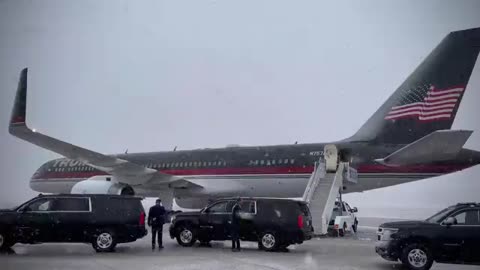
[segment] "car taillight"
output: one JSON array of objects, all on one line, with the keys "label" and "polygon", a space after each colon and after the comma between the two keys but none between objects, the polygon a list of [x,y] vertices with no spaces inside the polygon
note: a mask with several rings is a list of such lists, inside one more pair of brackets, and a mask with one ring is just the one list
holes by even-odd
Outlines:
[{"label": "car taillight", "polygon": [[298,226],[301,230],[302,229],[304,225],[303,220],[303,216],[301,215],[299,215],[297,221]]},{"label": "car taillight", "polygon": [[143,212],[140,213],[139,224],[140,226],[144,226],[145,224],[145,213]]}]

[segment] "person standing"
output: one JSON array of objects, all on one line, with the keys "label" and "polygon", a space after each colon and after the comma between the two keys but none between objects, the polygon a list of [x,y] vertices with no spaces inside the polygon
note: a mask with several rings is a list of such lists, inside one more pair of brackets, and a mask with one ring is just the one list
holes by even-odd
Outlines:
[{"label": "person standing", "polygon": [[240,238],[239,232],[240,226],[240,217],[239,213],[241,209],[240,202],[238,199],[232,209],[231,220],[231,229],[232,247],[232,251],[239,251],[241,250],[239,237]]},{"label": "person standing", "polygon": [[152,238],[152,250],[156,249],[155,248],[155,242],[157,234],[158,234],[158,245],[159,249],[163,249],[163,226],[165,222],[166,217],[166,211],[161,202],[161,199],[157,199],[155,205],[150,208],[148,218],[148,225],[151,226]]}]

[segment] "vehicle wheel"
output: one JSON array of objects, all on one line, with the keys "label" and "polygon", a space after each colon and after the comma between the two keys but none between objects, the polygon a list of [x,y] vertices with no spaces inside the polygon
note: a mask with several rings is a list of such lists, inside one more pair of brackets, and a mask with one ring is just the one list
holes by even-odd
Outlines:
[{"label": "vehicle wheel", "polygon": [[196,236],[194,230],[189,226],[182,226],[178,231],[176,238],[179,245],[186,247],[189,247],[193,245],[196,241]]},{"label": "vehicle wheel", "polygon": [[277,249],[279,245],[279,241],[277,238],[275,233],[270,231],[268,231],[263,233],[262,233],[259,240],[259,245],[260,249],[267,251],[273,251]]},{"label": "vehicle wheel", "polygon": [[427,245],[419,243],[413,243],[408,245],[402,250],[401,259],[402,263],[410,269],[415,270],[426,270],[430,269],[433,263],[433,257],[430,250]]},{"label": "vehicle wheel", "polygon": [[347,227],[347,225],[345,222],[343,225],[343,228],[338,230],[338,233],[340,237],[344,237]]},{"label": "vehicle wheel", "polygon": [[4,232],[0,233],[0,250],[4,250],[9,248],[15,244],[14,241],[11,240],[9,236],[8,237]]},{"label": "vehicle wheel", "polygon": [[98,235],[93,239],[92,244],[93,248],[98,252],[113,252],[116,246],[116,241],[115,236],[113,232],[109,230],[103,230],[98,233]]}]

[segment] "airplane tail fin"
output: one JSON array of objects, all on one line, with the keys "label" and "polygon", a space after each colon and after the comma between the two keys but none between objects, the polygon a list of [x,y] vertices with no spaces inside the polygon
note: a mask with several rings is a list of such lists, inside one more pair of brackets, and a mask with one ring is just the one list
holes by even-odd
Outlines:
[{"label": "airplane tail fin", "polygon": [[406,144],[413,142],[437,130],[447,130],[451,128],[460,104],[480,50],[480,28],[450,32],[441,42],[387,100],[367,121],[348,141],[361,141],[377,143]]}]

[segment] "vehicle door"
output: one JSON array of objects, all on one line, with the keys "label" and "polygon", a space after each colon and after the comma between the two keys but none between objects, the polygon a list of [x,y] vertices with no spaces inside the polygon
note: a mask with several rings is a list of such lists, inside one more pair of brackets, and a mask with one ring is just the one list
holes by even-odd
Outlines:
[{"label": "vehicle door", "polygon": [[[443,232],[440,234],[441,242],[442,257],[450,261],[473,261],[475,258],[479,248],[478,241],[475,237],[478,233],[480,226],[478,209],[464,209],[451,214],[443,220],[441,224]],[[446,222],[449,217],[454,217],[454,224],[450,225],[446,224]]]},{"label": "vehicle door", "polygon": [[[480,264],[480,209],[477,209],[477,218],[473,220],[473,216],[471,221],[466,223],[471,227],[471,229],[472,233],[467,243],[468,247],[467,248],[471,251],[472,251],[470,258],[468,261],[473,263]],[[477,222],[473,225],[472,222]]]},{"label": "vehicle door", "polygon": [[54,223],[52,216],[51,209],[55,199],[56,198],[48,197],[41,198],[39,197],[26,204],[18,210],[19,213],[17,230],[16,235],[23,242],[31,243],[40,242],[49,242],[53,241]]},{"label": "vehicle door", "polygon": [[[224,240],[229,239],[228,235],[229,229],[229,224],[231,212],[231,206],[233,206],[231,201],[222,201],[216,203],[204,210],[200,218],[200,225],[203,231],[209,235],[209,238],[213,240]],[[230,208],[229,213],[227,210],[227,203]]]},{"label": "vehicle door", "polygon": [[258,239],[258,232],[256,232],[255,221],[256,216],[257,212],[257,205],[255,200],[241,200],[240,205],[241,209],[239,214],[240,216],[240,223],[239,221],[240,226],[239,231],[241,239],[250,240],[254,240]]},{"label": "vehicle door", "polygon": [[348,204],[349,203],[344,203],[345,205],[346,210],[345,212],[348,217],[347,222],[348,228],[350,229],[354,223],[354,215],[352,210]]},{"label": "vehicle door", "polygon": [[88,229],[89,221],[91,214],[91,207],[90,198],[86,197],[58,197],[54,202],[52,209],[52,218],[54,222],[55,231],[54,236],[55,240],[59,242],[83,242],[86,236]]}]

